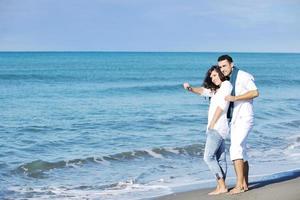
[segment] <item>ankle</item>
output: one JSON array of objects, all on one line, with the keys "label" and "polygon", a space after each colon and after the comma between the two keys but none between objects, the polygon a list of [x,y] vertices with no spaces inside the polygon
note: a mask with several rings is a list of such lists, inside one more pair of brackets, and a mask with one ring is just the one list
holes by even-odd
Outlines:
[{"label": "ankle", "polygon": [[244,185],[242,184],[236,184],[235,188],[238,188],[243,189],[244,187]]},{"label": "ankle", "polygon": [[227,191],[228,189],[225,185],[224,187],[220,187],[219,190],[222,191]]}]

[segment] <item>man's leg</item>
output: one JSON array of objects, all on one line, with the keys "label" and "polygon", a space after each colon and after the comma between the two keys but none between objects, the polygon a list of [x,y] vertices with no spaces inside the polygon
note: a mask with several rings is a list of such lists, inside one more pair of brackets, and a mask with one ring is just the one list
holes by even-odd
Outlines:
[{"label": "man's leg", "polygon": [[236,184],[235,188],[233,188],[230,192],[231,194],[235,194],[238,193],[243,192],[244,175],[244,163],[243,159],[238,159],[233,161],[237,179],[236,180]]},{"label": "man's leg", "polygon": [[249,166],[248,161],[245,161],[244,164],[244,174],[243,187],[246,192],[248,189],[249,182],[248,181],[249,170]]},{"label": "man's leg", "polygon": [[236,194],[244,191],[244,183],[245,179],[244,172],[244,167],[243,150],[241,145],[241,142],[235,139],[238,139],[238,137],[231,137],[231,144],[230,148],[231,160],[233,161],[236,177],[236,185],[230,192],[230,194]]},{"label": "man's leg", "polygon": [[235,188],[230,191],[231,194],[236,194],[242,192],[243,192],[248,189],[248,182],[249,166],[247,160],[246,147],[246,143],[247,137],[253,125],[252,121],[246,121],[244,122],[242,121],[237,124],[236,125],[231,127],[231,144],[230,148],[231,160],[233,160],[237,178],[237,180]]}]

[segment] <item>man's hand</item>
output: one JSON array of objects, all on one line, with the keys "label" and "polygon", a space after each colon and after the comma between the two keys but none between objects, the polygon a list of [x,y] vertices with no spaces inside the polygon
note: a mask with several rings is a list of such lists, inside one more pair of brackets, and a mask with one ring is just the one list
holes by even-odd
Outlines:
[{"label": "man's hand", "polygon": [[259,94],[258,90],[251,90],[253,91],[249,91],[244,94],[236,96],[232,96],[230,95],[225,97],[225,100],[231,102],[239,101],[244,100],[248,100],[253,99],[259,96]]},{"label": "man's hand", "polygon": [[225,97],[225,100],[231,102],[232,102],[236,101],[236,97],[234,96],[229,95]]}]

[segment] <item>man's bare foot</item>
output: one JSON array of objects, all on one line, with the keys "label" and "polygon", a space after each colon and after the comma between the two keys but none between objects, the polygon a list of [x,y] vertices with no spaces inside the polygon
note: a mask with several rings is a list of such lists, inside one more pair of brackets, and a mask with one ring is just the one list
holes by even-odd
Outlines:
[{"label": "man's bare foot", "polygon": [[225,193],[229,192],[228,191],[228,189],[226,188],[216,188],[215,190],[207,194],[210,195],[217,195]]},{"label": "man's bare foot", "polygon": [[230,190],[229,194],[233,195],[236,194],[242,193],[245,192],[245,189],[241,187],[235,187],[231,190]]},{"label": "man's bare foot", "polygon": [[249,189],[247,185],[243,185],[243,187],[244,191],[248,191]]}]

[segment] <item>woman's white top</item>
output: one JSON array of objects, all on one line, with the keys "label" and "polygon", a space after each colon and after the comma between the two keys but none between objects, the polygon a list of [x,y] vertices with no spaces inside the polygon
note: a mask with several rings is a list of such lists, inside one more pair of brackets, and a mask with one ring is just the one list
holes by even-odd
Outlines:
[{"label": "woman's white top", "polygon": [[225,96],[231,95],[232,88],[233,88],[230,82],[228,81],[224,81],[223,83],[222,81],[220,88],[214,93],[213,93],[208,89],[204,89],[202,96],[207,96],[211,97],[210,102],[208,113],[208,121],[207,130],[209,126],[217,108],[218,107],[220,107],[223,111],[220,117],[217,121],[213,129],[214,129],[219,132],[219,133],[224,139],[228,136],[229,132],[229,127],[227,117],[227,111],[229,106],[229,102],[225,100]]}]

